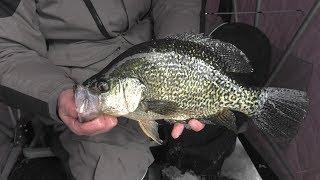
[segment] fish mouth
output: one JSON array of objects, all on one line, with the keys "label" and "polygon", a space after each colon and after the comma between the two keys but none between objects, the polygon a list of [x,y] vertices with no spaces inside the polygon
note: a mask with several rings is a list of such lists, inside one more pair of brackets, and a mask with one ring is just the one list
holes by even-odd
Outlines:
[{"label": "fish mouth", "polygon": [[99,102],[99,96],[96,92],[92,91],[88,88],[84,86],[80,85],[75,85],[73,89],[74,91],[74,96],[75,100],[76,110],[78,114],[78,119],[80,122],[84,122],[89,121],[99,116],[101,113]]}]

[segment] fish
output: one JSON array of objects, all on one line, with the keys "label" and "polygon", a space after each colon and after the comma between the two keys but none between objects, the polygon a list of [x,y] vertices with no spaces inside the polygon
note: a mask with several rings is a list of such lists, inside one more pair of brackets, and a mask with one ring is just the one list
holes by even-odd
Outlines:
[{"label": "fish", "polygon": [[158,120],[163,120],[173,123],[185,123],[191,119],[196,119],[206,124],[222,126],[236,133],[237,129],[235,111],[245,114],[261,132],[278,140],[290,141],[297,135],[298,130],[307,114],[308,108],[308,98],[306,92],[292,89],[273,87],[249,87],[240,83],[233,77],[232,73],[244,74],[254,72],[248,58],[240,49],[231,44],[199,34],[180,34],[161,39],[153,40],[136,45],[121,54],[109,65],[83,83],[75,87],[75,97],[76,105],[81,121],[89,120],[101,114],[106,114],[118,117],[125,117],[137,121],[145,134],[159,144],[163,143],[158,134]]}]

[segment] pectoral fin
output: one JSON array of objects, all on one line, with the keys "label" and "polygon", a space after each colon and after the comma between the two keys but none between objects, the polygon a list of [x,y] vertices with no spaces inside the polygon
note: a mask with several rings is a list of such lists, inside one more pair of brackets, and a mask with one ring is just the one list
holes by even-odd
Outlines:
[{"label": "pectoral fin", "polygon": [[144,101],[144,105],[146,106],[146,110],[148,111],[152,111],[158,114],[164,115],[167,116],[172,115],[177,112],[176,111],[178,105],[176,103],[169,101],[151,100],[147,100],[149,101]]},{"label": "pectoral fin", "polygon": [[156,142],[156,143],[161,144],[162,144],[163,141],[160,138],[158,132],[158,123],[155,121],[145,121],[141,120],[140,119],[139,124],[141,128],[145,134]]}]

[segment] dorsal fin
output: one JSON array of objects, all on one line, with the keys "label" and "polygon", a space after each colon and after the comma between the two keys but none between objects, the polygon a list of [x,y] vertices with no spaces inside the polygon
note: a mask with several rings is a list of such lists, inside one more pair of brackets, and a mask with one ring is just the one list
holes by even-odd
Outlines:
[{"label": "dorsal fin", "polygon": [[217,39],[213,39],[202,34],[198,34],[186,33],[185,34],[181,34],[172,36],[168,36],[167,38],[172,39],[177,39],[177,40],[193,42],[204,46],[208,48],[216,55],[216,59],[210,61],[217,63],[222,67],[224,71],[231,73],[249,73],[253,72],[252,65],[251,67],[250,62],[244,53],[238,48],[232,44],[230,43],[226,43]]}]

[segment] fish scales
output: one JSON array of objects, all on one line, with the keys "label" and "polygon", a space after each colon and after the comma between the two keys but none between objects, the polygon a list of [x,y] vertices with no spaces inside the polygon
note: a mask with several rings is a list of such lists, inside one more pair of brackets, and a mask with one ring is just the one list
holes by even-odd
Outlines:
[{"label": "fish scales", "polygon": [[200,35],[188,34],[184,34],[143,43],[134,46],[122,54],[101,71],[84,82],[75,89],[75,100],[80,119],[91,119],[101,113],[116,116],[124,116],[130,119],[137,120],[143,131],[157,143],[161,143],[157,130],[157,124],[155,120],[164,119],[173,122],[184,122],[191,118],[195,118],[205,123],[221,125],[235,132],[237,131],[236,118],[231,110],[241,112],[249,116],[255,125],[264,133],[280,140],[290,140],[296,135],[302,121],[306,116],[308,105],[308,99],[305,92],[296,90],[269,87],[261,88],[248,87],[239,83],[233,78],[232,73],[251,73],[252,69],[245,54],[234,45]]},{"label": "fish scales", "polygon": [[[216,65],[214,66],[208,64],[212,59],[217,58],[213,53],[208,53],[208,48],[192,42],[183,42],[179,40],[174,41],[170,40],[159,42],[153,46],[148,53],[155,53],[155,56],[149,56],[145,58],[130,59],[130,62],[124,63],[111,73],[109,77],[128,77],[137,78],[145,85],[147,90],[144,96],[147,100],[155,100],[176,102],[179,108],[178,111],[194,115],[188,118],[202,118],[211,116],[222,110],[227,108],[249,112],[252,105],[255,101],[254,97],[257,97],[257,92],[251,93],[246,88],[242,87],[222,72],[220,67]],[[246,100],[250,97],[247,105],[243,103],[245,98]]]}]

